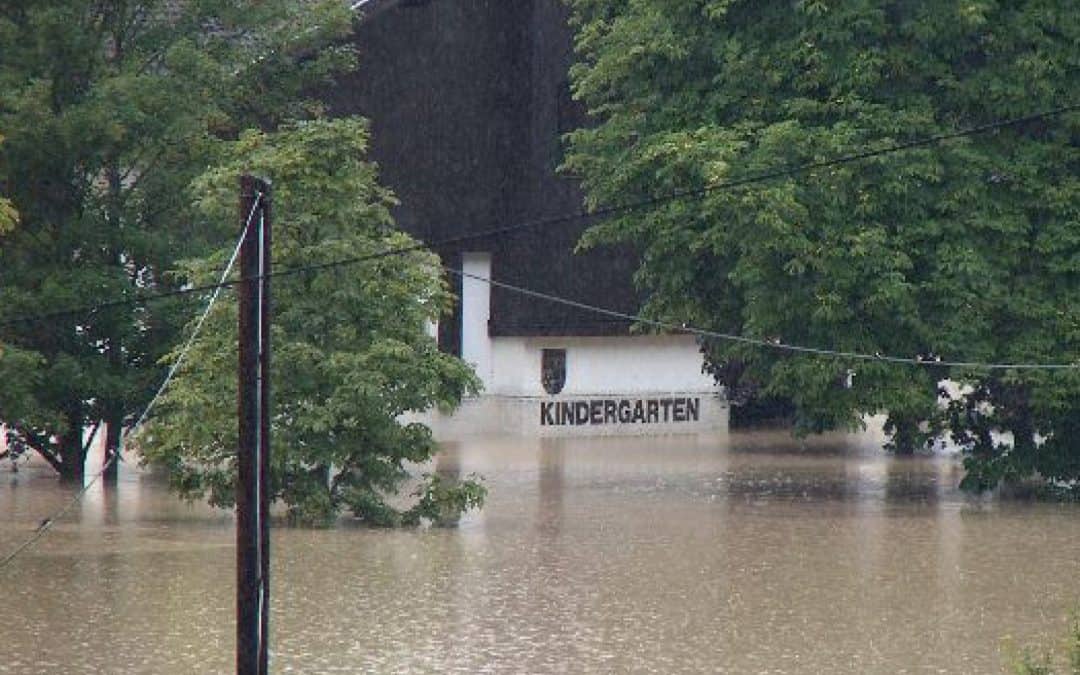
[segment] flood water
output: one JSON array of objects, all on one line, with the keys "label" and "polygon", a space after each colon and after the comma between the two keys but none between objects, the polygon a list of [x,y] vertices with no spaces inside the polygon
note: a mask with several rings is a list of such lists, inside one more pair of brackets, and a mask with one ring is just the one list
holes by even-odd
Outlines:
[{"label": "flood water", "polygon": [[[1054,645],[1064,633],[1068,611],[1080,603],[1080,506],[971,499],[955,491],[961,471],[953,458],[893,459],[881,453],[876,436],[830,437],[802,445],[779,432],[753,432],[717,436],[549,441],[494,438],[450,445],[438,463],[441,471],[484,474],[490,491],[488,505],[453,528],[379,532],[351,526],[328,530],[275,528],[272,541],[272,670],[291,673],[1002,673],[1004,643]],[[126,467],[117,490],[92,488],[83,502],[36,545],[0,573],[0,673],[230,673],[234,662],[234,540],[231,515],[175,500],[157,478]],[[14,474],[0,464],[0,554],[5,554],[69,496],[44,467],[26,466]]]}]

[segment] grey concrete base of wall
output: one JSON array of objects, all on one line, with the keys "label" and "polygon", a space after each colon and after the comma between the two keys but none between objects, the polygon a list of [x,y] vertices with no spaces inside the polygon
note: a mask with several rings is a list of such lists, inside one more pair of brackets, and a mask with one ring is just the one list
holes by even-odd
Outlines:
[{"label": "grey concrete base of wall", "polygon": [[488,395],[466,400],[458,410],[449,415],[434,411],[408,417],[408,421],[418,421],[429,425],[438,441],[493,434],[544,437],[577,436],[637,436],[722,431],[728,429],[729,405],[720,393],[678,392],[659,393],[626,395],[612,394],[530,397]]}]

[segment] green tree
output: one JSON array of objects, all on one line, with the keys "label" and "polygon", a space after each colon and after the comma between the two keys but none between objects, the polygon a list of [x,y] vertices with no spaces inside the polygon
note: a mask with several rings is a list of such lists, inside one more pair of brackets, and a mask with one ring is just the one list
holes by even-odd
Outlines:
[{"label": "green tree", "polygon": [[[33,359],[27,359],[27,354],[0,343],[0,382],[6,383],[0,390],[0,410],[18,410],[20,415],[29,415],[32,411],[32,390],[37,384],[33,378],[36,364]],[[17,213],[9,200],[0,196],[0,248],[3,248],[3,236],[13,228],[18,220]],[[22,450],[17,445],[7,444],[7,448],[0,453],[0,460]],[[0,145],[4,137],[0,134]],[[4,177],[0,174],[0,185]]]},{"label": "green tree", "polygon": [[1,235],[11,230],[17,222],[17,212],[9,200],[0,197],[0,235]]},{"label": "green tree", "polygon": [[[353,66],[354,54],[339,39],[350,31],[351,17],[346,4],[333,0],[157,0],[145,1],[21,0],[0,3],[0,125],[9,135],[0,152],[0,176],[6,177],[4,190],[20,214],[20,227],[7,235],[0,250],[0,314],[6,318],[38,314],[172,287],[163,271],[175,268],[176,258],[204,253],[233,235],[219,224],[195,226],[183,189],[212,163],[222,144],[250,126],[270,126],[319,113],[304,91]],[[81,480],[84,468],[83,428],[102,419],[108,424],[108,448],[116,448],[120,429],[143,404],[163,375],[159,362],[193,308],[184,302],[123,307],[0,326],[0,342],[19,349],[33,368],[33,406],[0,404],[0,420],[9,426],[14,441],[39,453],[66,479]]]},{"label": "green tree", "polygon": [[1067,633],[1059,649],[1030,646],[1019,648],[1012,644],[1006,643],[1007,668],[1013,675],[1053,675],[1057,673],[1072,675],[1080,675],[1080,616],[1075,611],[1070,615]]},{"label": "green tree", "polygon": [[[643,255],[637,281],[650,293],[645,311],[652,316],[764,339],[855,352],[987,362],[1074,362],[1080,355],[1080,119],[1075,113],[944,143],[805,172],[739,189],[727,189],[609,220],[589,233],[585,245],[633,241]],[[589,108],[596,125],[570,134],[566,168],[581,177],[593,206],[707,187],[780,167],[814,162],[1069,104],[1080,87],[1080,14],[1062,0],[901,2],[802,0],[787,4],[733,0],[571,0],[580,62],[572,70],[574,92]],[[1051,477],[1080,476],[1073,432],[1080,382],[1075,372],[1044,373],[923,368],[799,355],[709,340],[703,347],[711,368],[732,395],[748,389],[793,400],[799,432],[858,426],[864,414],[887,412],[895,449],[913,452],[949,429],[969,453],[969,485],[980,487],[1036,471]],[[948,412],[939,406],[939,383],[947,377],[964,387]]]},{"label": "green tree", "polygon": [[[12,229],[17,222],[18,218],[17,212],[9,200],[0,195],[0,238]],[[0,134],[0,145],[3,145],[3,136]],[[0,176],[1,181],[3,176]]]},{"label": "green tree", "polygon": [[[366,262],[273,277],[272,344],[272,492],[299,520],[325,522],[345,510],[373,525],[415,524],[422,518],[447,519],[483,501],[483,487],[470,479],[454,484],[431,475],[420,481],[414,505],[399,505],[393,498],[409,476],[409,466],[427,463],[436,448],[427,426],[401,420],[408,412],[456,406],[465,393],[477,390],[478,380],[460,359],[440,352],[424,325],[438,318],[450,301],[437,256],[424,250],[380,257],[382,251],[414,247],[417,242],[393,228],[388,208],[395,202],[389,191],[377,185],[376,166],[364,160],[368,136],[363,120],[347,119],[292,125],[275,134],[247,132],[229,153],[228,160],[198,180],[193,191],[208,223],[234,218],[238,174],[249,171],[269,178],[274,186],[273,261],[278,272],[336,261],[370,257]],[[174,486],[187,498],[207,496],[216,506],[231,506],[235,495],[237,302],[231,293],[216,304],[190,354],[138,442],[147,460],[168,466]],[[187,264],[183,278],[195,284],[211,282],[230,251]]]}]

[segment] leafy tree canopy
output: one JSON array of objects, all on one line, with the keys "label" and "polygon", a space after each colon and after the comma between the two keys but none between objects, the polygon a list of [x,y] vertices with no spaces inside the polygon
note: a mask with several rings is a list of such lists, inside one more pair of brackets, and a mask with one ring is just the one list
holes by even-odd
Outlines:
[{"label": "leafy tree canopy", "polygon": [[[435,448],[428,428],[401,420],[406,412],[455,407],[465,393],[476,390],[479,383],[464,362],[441,352],[424,330],[451,302],[436,255],[423,251],[379,257],[380,252],[414,246],[416,241],[393,228],[388,209],[395,199],[376,183],[376,167],[363,159],[369,138],[363,121],[347,119],[293,124],[274,134],[247,132],[230,150],[225,161],[196,181],[193,192],[206,223],[235,220],[237,176],[248,171],[271,179],[274,187],[273,263],[277,272],[335,261],[372,257],[359,263],[273,277],[272,372],[272,495],[286,504],[291,515],[306,521],[327,521],[344,509],[374,525],[414,524],[422,518],[446,519],[482,502],[483,488],[472,479],[457,483],[429,475],[419,483],[416,502],[409,506],[390,499],[409,477],[409,467],[429,461]],[[167,465],[174,485],[187,497],[207,496],[216,506],[232,506],[235,484],[237,317],[236,297],[231,293],[219,299],[186,361],[138,443],[148,460]],[[217,255],[185,264],[183,278],[195,284],[212,283],[231,251],[222,249]]]},{"label": "leafy tree canopy", "polygon": [[[6,236],[0,249],[0,314],[8,318],[64,309],[171,287],[163,272],[174,268],[176,258],[205,253],[226,239],[220,223],[195,225],[184,189],[243,128],[275,126],[283,121],[317,115],[320,109],[303,93],[352,67],[355,58],[340,39],[351,30],[351,14],[340,0],[98,0],[21,0],[0,2],[0,127],[8,136],[0,151],[0,175],[5,193],[19,213],[20,226]],[[0,327],[0,342],[20,349],[27,358],[0,366],[17,369],[17,381],[38,383],[29,391],[33,405],[10,406],[0,399],[0,421],[8,425],[15,447],[35,449],[65,477],[78,480],[83,472],[82,428],[96,420],[107,420],[114,446],[121,426],[143,405],[163,374],[158,363],[192,308],[182,301],[137,307],[117,307]]]},{"label": "leafy tree canopy", "polygon": [[[17,354],[0,342],[0,381],[12,384],[5,386],[0,394],[0,409],[13,410],[21,407],[20,413],[25,411],[28,403],[32,397],[26,385],[34,386],[20,377],[33,369],[33,364],[25,361],[26,355],[21,352]],[[17,221],[17,213],[9,200],[0,196],[0,249],[3,245],[3,236],[13,228]],[[6,449],[1,455],[5,455],[12,450]],[[0,145],[4,137],[0,134]]]},{"label": "leafy tree canopy", "polygon": [[[1076,362],[1080,354],[1080,118],[1074,113],[923,148],[900,152],[681,201],[607,221],[588,234],[586,245],[633,241],[643,256],[637,280],[650,293],[646,311],[653,316],[730,333],[853,352],[988,362]],[[778,167],[809,163],[1074,103],[1080,84],[1080,13],[1063,0],[923,0],[896,2],[809,0],[774,4],[736,0],[571,0],[580,62],[572,70],[574,94],[586,103],[597,124],[570,134],[566,168],[582,178],[592,206],[711,186]],[[887,412],[895,446],[911,452],[949,429],[969,453],[967,485],[980,488],[1034,473],[1056,479],[1080,478],[1080,449],[1076,448],[1080,377],[1076,372],[949,370],[811,357],[712,341],[703,345],[709,365],[735,399],[746,389],[794,400],[800,432],[853,427],[868,413]],[[961,386],[945,411],[938,383],[947,378]]]},{"label": "leafy tree canopy", "polygon": [[[18,220],[17,212],[9,200],[0,195],[0,236],[2,236],[11,230]],[[3,136],[0,134],[0,144],[3,144]]]},{"label": "leafy tree canopy", "polygon": [[14,226],[18,219],[17,212],[9,200],[0,197],[0,235],[4,234]]}]

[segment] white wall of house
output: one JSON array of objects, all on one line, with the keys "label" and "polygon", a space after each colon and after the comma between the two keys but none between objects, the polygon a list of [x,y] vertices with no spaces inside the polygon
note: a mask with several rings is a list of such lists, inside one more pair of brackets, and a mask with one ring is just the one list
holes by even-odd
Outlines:
[{"label": "white wall of house", "polygon": [[[656,335],[592,337],[491,337],[488,330],[491,311],[491,257],[490,253],[464,253],[462,270],[462,358],[474,367],[484,386],[483,393],[449,417],[433,412],[422,417],[442,439],[493,432],[542,436],[681,433],[727,429],[729,407],[713,379],[702,372],[703,359],[692,335]],[[542,379],[542,356],[545,349],[565,350],[565,385],[555,396],[544,390]],[[614,405],[629,411],[640,402],[646,418],[623,424],[612,411]],[[584,416],[584,406],[592,405],[593,414],[585,421],[567,418],[565,408],[553,409],[567,404]],[[684,411],[683,405],[692,406],[694,415],[676,417],[674,410]],[[655,417],[647,416],[651,406]]]},{"label": "white wall of house", "polygon": [[492,261],[490,253],[462,253],[462,331],[461,354],[463,360],[472,365],[486,387],[492,378],[492,357],[493,345],[489,335],[491,287],[487,281],[491,276]]},{"label": "white wall of house", "polygon": [[545,396],[541,380],[541,362],[543,349],[564,349],[566,353],[566,380],[562,395],[625,394],[675,392],[715,393],[716,387],[712,378],[702,373],[702,357],[692,335],[657,335],[590,337],[490,337],[488,327],[491,311],[491,287],[485,280],[491,278],[491,253],[464,253],[463,258],[462,301],[462,358],[473,366],[483,383],[485,395],[522,396]]},{"label": "white wall of house", "polygon": [[624,400],[636,407],[638,403],[647,404],[671,398],[694,402],[695,418],[691,420],[650,420],[646,422],[610,423],[605,419],[600,423],[568,423],[565,417],[560,418],[554,407],[566,403],[574,406],[591,404],[595,401],[606,403],[601,397],[545,396],[512,396],[484,395],[464,401],[458,410],[449,415],[433,410],[420,414],[404,415],[403,422],[419,421],[428,424],[437,440],[444,441],[479,436],[502,435],[536,437],[595,436],[646,436],[651,435],[709,433],[728,430],[729,407],[723,395],[715,391],[711,393],[677,395],[673,392],[655,396],[641,395],[611,396],[620,403]]},{"label": "white wall of house", "polygon": [[566,353],[566,380],[561,395],[638,394],[673,392],[713,393],[717,389],[711,377],[702,373],[702,357],[693,338],[685,335],[649,335],[643,336],[521,338],[517,337],[500,337],[492,339],[492,376],[485,382],[487,394],[521,396],[545,396],[541,380],[541,360],[543,349],[564,349]]}]

